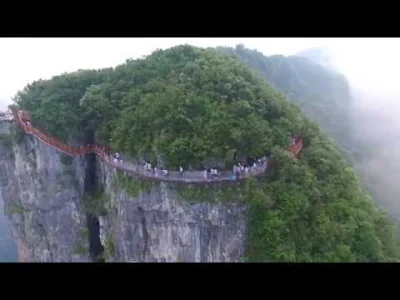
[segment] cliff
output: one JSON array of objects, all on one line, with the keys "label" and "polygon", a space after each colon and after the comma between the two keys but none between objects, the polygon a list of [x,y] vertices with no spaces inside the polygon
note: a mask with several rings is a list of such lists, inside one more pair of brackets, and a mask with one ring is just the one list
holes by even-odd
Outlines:
[{"label": "cliff", "polygon": [[[78,159],[71,159],[16,131],[11,140],[4,139],[11,147],[2,150],[2,191],[23,261],[243,261],[326,262],[368,262],[400,260],[400,246],[394,226],[385,212],[376,207],[337,148],[315,123],[309,121],[293,103],[264,80],[261,76],[237,59],[210,49],[201,49],[189,46],[180,46],[165,50],[160,50],[143,59],[131,60],[113,69],[80,71],[34,82],[15,96],[16,108],[30,112],[23,117],[31,133],[34,127],[70,146],[71,139],[85,151],[70,154],[85,156]],[[220,184],[157,183],[152,180],[132,177],[103,165],[95,155],[102,146],[110,146],[112,152],[122,152],[123,160],[143,158],[159,169],[178,170],[181,165],[185,170],[204,170],[207,159],[221,161],[229,172],[238,162],[249,163],[260,157],[271,155],[271,167],[264,176],[248,178],[234,185]],[[287,148],[293,135],[301,137],[303,147],[299,156],[292,155]]]},{"label": "cliff", "polygon": [[[245,210],[239,206],[204,203],[191,204],[180,197],[176,191],[165,183],[154,183],[150,189],[139,191],[137,196],[128,193],[118,180],[117,171],[98,161],[94,172],[99,186],[106,197],[105,209],[99,217],[100,225],[100,239],[105,250],[103,257],[106,261],[161,262],[203,262],[238,261],[244,258],[246,222],[242,216]],[[14,141],[19,133],[19,142],[2,142],[0,150],[0,166],[2,170],[0,180],[0,191],[18,248],[20,261],[51,262],[68,262],[91,261],[89,250],[89,232],[94,228],[88,228],[88,222],[85,214],[90,208],[86,204],[84,189],[85,173],[85,159],[74,159],[60,153],[30,136],[23,134],[15,127],[7,133]],[[119,184],[117,189],[114,184]],[[134,178],[128,177],[134,182]]]},{"label": "cliff", "polygon": [[[244,252],[246,224],[243,215],[245,209],[237,205],[212,204],[207,202],[191,204],[187,199],[182,199],[177,190],[168,183],[153,183],[144,188],[133,190],[129,193],[123,185],[137,183],[137,179],[130,177],[125,182],[121,182],[124,176],[117,176],[117,171],[100,162],[101,181],[105,188],[105,193],[109,194],[109,207],[107,215],[100,218],[100,232],[102,243],[105,247],[106,258],[115,261],[178,262],[221,262],[238,261],[244,258]],[[115,245],[113,251],[111,245]]]},{"label": "cliff", "polygon": [[[3,142],[0,147],[0,166],[2,171],[0,177],[0,191],[4,204],[6,213],[11,223],[12,232],[17,243],[20,261],[48,262],[53,261],[63,262],[84,261],[88,259],[88,254],[78,252],[78,245],[86,246],[87,241],[81,237],[85,228],[85,216],[80,203],[83,191],[83,181],[82,174],[83,161],[78,159],[71,159],[46,146],[34,138],[24,134],[14,127],[10,127],[9,137],[14,139],[14,143],[3,138]],[[19,140],[15,136],[19,134]]]}]

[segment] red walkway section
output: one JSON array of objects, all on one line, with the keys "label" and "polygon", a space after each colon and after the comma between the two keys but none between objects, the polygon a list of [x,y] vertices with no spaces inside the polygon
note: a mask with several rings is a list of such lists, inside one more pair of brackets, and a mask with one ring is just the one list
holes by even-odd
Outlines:
[{"label": "red walkway section", "polygon": [[303,142],[301,138],[300,137],[296,137],[295,139],[295,143],[291,146],[289,147],[289,151],[293,153],[293,155],[297,157],[301,150],[302,150],[303,146]]},{"label": "red walkway section", "polygon": [[[243,179],[260,175],[266,171],[269,165],[270,160],[268,160],[257,167],[247,174],[243,174],[236,180],[232,179],[232,171],[222,171],[218,177],[214,177],[208,176],[208,178],[204,178],[204,171],[186,171],[182,173],[175,171],[169,171],[167,176],[161,171],[147,170],[142,166],[136,164],[124,162],[125,163],[115,162],[109,152],[107,153],[103,147],[96,145],[77,147],[70,146],[59,140],[51,136],[44,133],[31,125],[31,118],[28,112],[20,110],[12,109],[13,118],[21,128],[25,132],[34,136],[44,143],[55,148],[59,151],[71,156],[81,156],[87,153],[94,153],[103,161],[114,168],[127,172],[142,178],[159,181],[172,182],[195,183],[202,183],[206,184],[214,182],[236,182]],[[296,157],[302,149],[303,143],[301,138],[297,136],[293,145],[289,149]]]}]

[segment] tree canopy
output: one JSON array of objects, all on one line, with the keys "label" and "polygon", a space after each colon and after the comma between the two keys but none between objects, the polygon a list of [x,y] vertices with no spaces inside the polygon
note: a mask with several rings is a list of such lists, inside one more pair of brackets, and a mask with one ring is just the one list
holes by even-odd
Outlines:
[{"label": "tree canopy", "polygon": [[[250,206],[248,259],[255,261],[375,261],[398,260],[400,252],[395,230],[386,214],[374,206],[371,199],[362,189],[353,171],[346,163],[336,147],[320,130],[316,124],[306,119],[295,105],[262,78],[258,73],[236,58],[211,49],[203,49],[184,45],[165,50],[159,50],[142,59],[130,60],[116,68],[94,71],[85,71],[57,76],[50,80],[34,82],[17,95],[16,100],[21,107],[31,111],[34,121],[44,129],[57,136],[78,138],[81,130],[88,127],[94,128],[99,139],[106,143],[111,139],[112,147],[134,157],[145,155],[162,155],[167,167],[176,167],[182,164],[196,168],[201,167],[203,161],[211,157],[231,164],[235,150],[241,156],[260,156],[271,148],[275,158],[275,166],[272,173],[261,182],[252,181],[245,195],[246,201]],[[299,159],[294,159],[285,149],[292,134],[300,134],[303,138],[305,147]],[[283,73],[278,76],[290,86],[292,77]],[[312,75],[302,74],[297,80]]]},{"label": "tree canopy", "polygon": [[[293,101],[311,118],[317,122],[325,130],[339,142],[339,144],[347,150],[349,147],[349,131],[350,123],[349,108],[351,105],[351,97],[349,85],[345,77],[333,69],[315,62],[310,56],[317,51],[312,51],[306,56],[306,52],[300,56],[290,56],[286,57],[281,55],[266,56],[256,50],[246,49],[243,45],[239,45],[234,48],[224,47],[218,47],[217,50],[222,53],[226,53],[239,59],[258,72],[274,86],[284,93]],[[319,62],[320,55],[315,58]]]}]

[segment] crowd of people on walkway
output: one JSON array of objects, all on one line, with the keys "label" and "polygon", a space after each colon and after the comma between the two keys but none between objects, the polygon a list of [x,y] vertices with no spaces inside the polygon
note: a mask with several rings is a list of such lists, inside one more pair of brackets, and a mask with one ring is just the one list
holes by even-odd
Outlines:
[{"label": "crowd of people on walkway", "polygon": [[[225,173],[226,175],[231,174],[230,177],[232,180],[236,180],[257,174],[266,170],[269,160],[272,156],[270,152],[268,151],[265,156],[254,160],[248,160],[245,162],[238,162],[233,165],[232,173]],[[101,146],[99,142],[96,140],[94,144],[86,145],[85,147],[79,146],[80,150],[85,150],[82,148],[95,148],[97,153],[99,148],[102,153],[108,160],[112,160],[113,164],[123,164],[123,160],[119,152],[112,154],[112,149],[108,146]],[[169,176],[169,171],[162,166],[159,167],[155,164],[146,161],[142,164],[139,164],[143,171],[156,177],[162,176],[167,177]],[[221,177],[221,170],[216,167],[214,167],[200,171],[195,171],[199,174],[203,173],[204,181],[209,181],[216,180]],[[26,125],[31,126],[31,119],[30,114],[20,111],[19,116],[20,118]],[[300,137],[292,137],[290,146],[294,146],[300,140]],[[179,165],[179,175],[183,177],[184,175],[184,168]]]},{"label": "crowd of people on walkway", "polygon": [[[271,153],[260,158],[243,162],[239,162],[234,164],[233,168],[231,173],[225,173],[223,177],[230,176],[231,180],[236,180],[250,176],[251,176],[261,171],[265,171],[266,166]],[[148,161],[145,161],[138,166],[149,175],[156,177],[162,176],[164,177],[168,177],[170,173],[166,168],[153,163],[153,164]],[[204,180],[210,181],[214,180],[218,180],[220,178],[223,171],[216,167],[210,167],[212,168],[202,170]],[[120,153],[117,152],[113,154],[113,162],[116,164],[122,164],[123,162]],[[186,170],[180,165],[178,169],[179,173],[178,174],[183,177]],[[197,170],[196,172],[200,173],[201,171]]]},{"label": "crowd of people on walkway", "polygon": [[[202,172],[203,179],[208,181],[217,180],[221,177],[221,172],[225,172],[224,177],[229,176],[232,180],[236,180],[248,177],[253,176],[261,171],[265,171],[269,160],[272,156],[269,150],[263,157],[255,159],[250,159],[246,161],[238,162],[233,165],[232,172],[228,176],[225,170],[221,171],[218,167],[212,167],[208,169],[203,169],[203,171],[197,170],[198,173]],[[170,173],[165,167],[152,163],[148,161],[145,161],[138,165],[142,170],[144,172],[151,176],[158,177],[162,176],[164,177],[168,177]],[[115,164],[122,164],[123,160],[120,154],[117,152],[112,155],[112,159]],[[96,141],[95,145],[103,150],[105,154],[111,157],[111,149],[109,146],[105,147],[100,147]],[[186,170],[180,165],[177,171],[179,171],[179,175],[183,177]],[[299,138],[295,137],[291,139],[290,145],[292,146],[296,144],[298,139]]]},{"label": "crowd of people on walkway", "polygon": [[[202,173],[203,181],[211,181],[220,179],[223,171],[224,174],[224,178],[229,176],[231,180],[236,180],[248,177],[253,176],[266,170],[268,161],[272,155],[268,150],[263,157],[255,159],[249,159],[245,161],[238,162],[233,165],[231,172],[224,170],[221,171],[218,167],[213,167],[206,169],[194,171],[200,175]],[[148,161],[144,161],[137,165],[141,169],[143,173],[156,177],[168,177],[171,173],[164,166],[160,166],[155,163],[152,163]],[[104,147],[99,145],[98,141],[95,141],[94,145],[87,145],[90,146],[94,146],[101,149],[105,155],[112,159],[114,164],[123,164],[123,160],[119,152],[112,154],[111,149],[109,146]],[[186,170],[185,171],[182,165],[177,169],[179,176],[183,177]],[[291,138],[291,145],[296,144],[296,138]],[[193,176],[193,171],[189,170]],[[194,177],[198,177],[195,174]]]},{"label": "crowd of people on walkway", "polygon": [[121,158],[119,153],[118,152],[114,154],[113,159],[114,163],[121,163],[122,165],[123,161],[122,158]]},{"label": "crowd of people on walkway", "polygon": [[233,167],[232,180],[236,180],[253,174],[258,172],[261,169],[265,167],[267,163],[270,156],[270,153],[267,158],[267,156],[262,156],[264,157],[255,160],[251,163],[239,163],[234,165]]}]

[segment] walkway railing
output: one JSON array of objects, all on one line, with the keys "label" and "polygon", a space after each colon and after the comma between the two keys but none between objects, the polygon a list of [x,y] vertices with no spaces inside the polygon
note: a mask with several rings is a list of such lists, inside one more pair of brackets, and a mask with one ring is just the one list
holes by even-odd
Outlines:
[{"label": "walkway railing", "polygon": [[[268,169],[270,164],[270,159],[268,159],[246,173],[242,173],[238,178],[234,179],[232,171],[220,171],[218,176],[212,176],[209,174],[205,177],[204,171],[194,170],[196,171],[185,171],[181,173],[177,171],[168,171],[166,175],[163,170],[148,170],[143,166],[129,162],[125,162],[115,161],[109,152],[105,151],[105,148],[95,145],[76,147],[70,146],[59,140],[51,136],[44,133],[38,129],[32,126],[30,122],[26,122],[21,119],[19,111],[12,109],[12,114],[15,121],[26,133],[34,136],[44,143],[55,148],[59,151],[71,156],[81,156],[87,153],[94,153],[103,161],[114,168],[130,173],[142,178],[160,181],[171,182],[198,183],[222,182],[226,181],[235,182],[243,179],[260,175]],[[288,149],[297,157],[303,146],[302,139],[297,139],[299,140]]]}]

